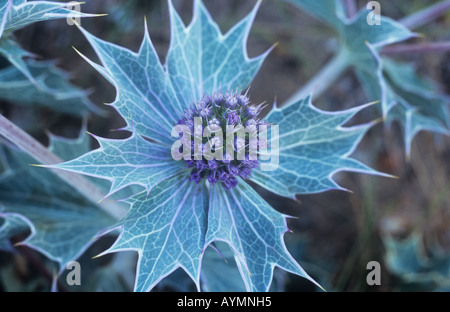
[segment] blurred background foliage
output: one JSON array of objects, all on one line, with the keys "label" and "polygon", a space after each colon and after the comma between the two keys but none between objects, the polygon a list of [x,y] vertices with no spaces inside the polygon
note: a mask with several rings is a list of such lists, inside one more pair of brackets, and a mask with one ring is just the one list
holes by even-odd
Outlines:
[{"label": "blurred background foliage", "polygon": [[[405,157],[401,132],[395,125],[389,129],[381,123],[371,129],[355,153],[356,157],[378,170],[394,175],[397,179],[342,173],[337,174],[338,182],[352,192],[332,191],[316,195],[298,196],[296,200],[281,198],[256,186],[257,190],[276,210],[297,217],[288,221],[292,232],[285,235],[287,247],[306,271],[329,291],[450,291],[450,138],[422,131],[414,141],[410,160]],[[248,43],[249,56],[255,56],[276,44],[250,88],[252,102],[282,103],[319,70],[331,56],[337,44],[329,27],[280,0],[264,0],[258,13]],[[126,133],[111,131],[125,125],[113,108],[101,104],[113,102],[115,90],[74,51],[74,47],[93,60],[98,60],[88,43],[76,28],[68,26],[64,19],[34,24],[16,32],[15,37],[25,49],[40,56],[41,60],[57,60],[58,66],[71,74],[73,85],[91,91],[89,98],[95,105],[108,112],[106,116],[91,115],[88,120],[88,130],[96,135],[112,138],[127,137]],[[163,62],[170,40],[170,33],[166,0],[88,0],[81,6],[84,12],[109,14],[103,17],[82,19],[81,24],[93,34],[136,51],[142,39],[145,15],[153,43]],[[128,291],[132,289],[136,255],[127,253],[90,259],[111,245],[113,237],[107,237],[96,242],[80,260],[83,271],[83,286],[67,287],[64,274],[57,283],[61,291],[86,290]],[[0,252],[0,291],[49,291],[55,266],[39,254],[19,245],[11,252]],[[44,143],[48,145],[47,131],[60,136],[76,138],[83,122],[81,118],[41,107],[22,107],[3,101],[0,105],[0,112]],[[317,100],[314,105],[327,110],[340,110],[363,104],[368,101],[356,78],[349,71]],[[398,55],[397,59],[414,63],[420,73],[438,82],[444,92],[450,93],[450,52]],[[204,0],[205,4],[224,32],[248,13],[255,4],[254,0]],[[381,0],[382,14],[397,20],[439,1],[395,1]],[[450,41],[450,13],[416,30],[425,36],[409,42]],[[304,279],[277,270],[273,290],[296,291],[317,290]],[[154,290],[194,290],[186,275],[178,271]],[[370,260],[381,263],[381,286],[370,286],[366,284],[367,264]],[[172,0],[186,23],[191,20],[192,0]],[[367,109],[354,118],[352,124],[364,123],[379,117],[375,110]],[[358,0],[358,8],[365,7],[367,2]],[[118,274],[107,274],[112,267]]]}]

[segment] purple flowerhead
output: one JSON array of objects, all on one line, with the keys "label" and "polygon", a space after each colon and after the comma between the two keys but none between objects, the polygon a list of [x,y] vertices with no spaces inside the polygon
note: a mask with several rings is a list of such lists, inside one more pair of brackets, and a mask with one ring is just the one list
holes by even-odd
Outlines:
[{"label": "purple flowerhead", "polygon": [[230,125],[238,125],[240,121],[240,117],[239,113],[235,110],[232,110],[228,112],[227,111],[226,116],[227,124]]},{"label": "purple flowerhead", "polygon": [[[248,148],[257,146],[258,138],[250,140],[250,134],[257,135],[257,128],[263,122],[257,119],[262,106],[252,106],[247,95],[230,92],[222,93],[218,92],[210,96],[204,96],[185,113],[178,124],[188,126],[192,131],[191,141],[196,139],[197,144],[191,143],[191,159],[185,160],[186,168],[191,171],[189,180],[198,183],[203,179],[207,179],[211,185],[220,182],[227,189],[235,187],[238,183],[238,178],[246,179],[251,175],[252,169],[256,168],[259,164],[258,160],[249,160],[248,155],[243,158],[238,155],[238,152],[249,153]],[[229,127],[236,129],[243,129],[245,136],[239,137],[231,131],[230,147],[227,143],[227,139],[230,134]],[[215,157],[205,157],[205,150],[206,146]],[[198,137],[201,129],[203,136]],[[210,132],[205,136],[205,129]],[[202,157],[197,156],[203,152]]]}]

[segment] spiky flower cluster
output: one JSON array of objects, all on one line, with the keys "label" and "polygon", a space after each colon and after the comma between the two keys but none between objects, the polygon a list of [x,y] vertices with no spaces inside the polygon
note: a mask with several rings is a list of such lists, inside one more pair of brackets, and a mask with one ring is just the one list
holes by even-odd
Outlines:
[{"label": "spiky flower cluster", "polygon": [[[239,94],[235,92],[227,92],[223,94],[219,92],[209,96],[205,96],[189,110],[177,124],[186,126],[193,135],[191,142],[191,158],[185,161],[187,168],[191,169],[190,180],[198,183],[205,178],[212,184],[222,182],[225,188],[229,189],[236,186],[238,182],[237,177],[245,179],[249,177],[253,169],[259,166],[258,160],[251,156],[251,150],[258,150],[259,143],[258,132],[259,126],[266,124],[257,118],[262,109],[262,105],[251,105],[247,94]],[[225,140],[215,135],[207,138],[203,135],[206,128],[217,130],[212,132],[230,135],[230,129],[235,132],[240,129],[245,129],[246,135],[240,137],[231,133],[233,142],[231,146],[224,144]],[[208,159],[203,155],[197,155],[204,151],[208,143],[215,155],[220,154],[220,158]],[[195,147],[195,138],[198,138],[197,142],[202,143],[197,150]],[[243,158],[237,156],[241,152],[245,153]],[[201,125],[197,122],[201,117]]]}]

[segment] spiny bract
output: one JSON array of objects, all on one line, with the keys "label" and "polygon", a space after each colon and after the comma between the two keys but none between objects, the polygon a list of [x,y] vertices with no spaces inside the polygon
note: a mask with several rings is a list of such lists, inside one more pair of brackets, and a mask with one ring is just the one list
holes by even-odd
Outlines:
[{"label": "spiny bract", "polygon": [[[288,252],[283,241],[283,234],[287,231],[286,216],[276,211],[253,190],[245,179],[251,180],[279,195],[293,197],[297,194],[320,192],[339,187],[333,180],[333,174],[341,170],[375,173],[372,169],[349,157],[371,124],[343,129],[343,124],[366,106],[339,112],[325,112],[313,107],[309,97],[282,108],[275,107],[265,119],[268,123],[279,127],[279,137],[270,131],[267,141],[274,159],[265,159],[246,167],[243,159],[236,171],[222,162],[222,183],[214,183],[219,177],[198,178],[191,170],[207,165],[210,175],[215,164],[202,160],[197,163],[189,163],[172,158],[171,147],[179,138],[178,131],[172,137],[172,130],[177,125],[190,125],[191,117],[198,116],[218,125],[242,123],[261,125],[256,118],[259,106],[252,106],[243,91],[247,89],[269,51],[255,58],[249,58],[246,51],[247,38],[260,3],[245,17],[225,34],[221,32],[200,0],[195,0],[192,22],[186,27],[169,0],[171,41],[165,65],[161,64],[146,29],[142,45],[137,53],[100,39],[80,28],[102,61],[101,65],[83,57],[116,88],[116,98],[112,105],[127,122],[125,129],[132,132],[131,138],[120,140],[97,138],[101,147],[76,159],[52,167],[111,180],[110,194],[133,184],[142,185],[146,190],[126,200],[131,206],[126,216],[110,229],[121,229],[120,237],[105,253],[127,250],[137,251],[139,256],[135,284],[135,291],[149,291],[162,279],[178,268],[183,268],[201,290],[201,265],[205,249],[215,242],[224,242],[230,245],[247,291],[267,291],[272,281],[274,267],[278,267],[312,280]],[[262,171],[262,165],[268,165],[269,170]],[[211,104],[226,101],[214,108]],[[227,94],[219,90],[234,90]]]}]

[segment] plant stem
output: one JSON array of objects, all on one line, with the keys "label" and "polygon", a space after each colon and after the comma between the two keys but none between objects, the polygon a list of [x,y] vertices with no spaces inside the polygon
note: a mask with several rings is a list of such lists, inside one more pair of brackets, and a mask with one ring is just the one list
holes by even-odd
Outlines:
[{"label": "plant stem", "polygon": [[312,93],[313,99],[318,97],[320,95],[333,84],[340,75],[350,66],[346,50],[341,48],[341,49],[312,79],[292,96],[282,105],[288,105],[292,103],[296,102],[304,98]]},{"label": "plant stem", "polygon": [[410,15],[400,20],[399,22],[408,28],[413,29],[424,25],[430,22],[447,13],[448,10],[450,10],[450,0],[446,0],[438,3],[416,13]]},{"label": "plant stem", "polygon": [[[39,272],[48,282],[52,283],[54,277],[52,273],[48,269],[40,258],[36,256],[35,252],[28,248],[29,247],[21,246],[17,246],[16,248],[18,249],[20,253],[26,260],[34,270],[35,271]],[[64,285],[57,280],[57,282],[56,280],[58,292],[67,292],[67,290]]]},{"label": "plant stem", "polygon": [[[0,134],[13,143],[20,149],[28,154],[43,165],[51,165],[63,162],[64,161],[51,152],[39,142],[27,133],[6,118],[2,115],[0,115]],[[125,208],[110,200],[100,201],[104,197],[105,193],[87,179],[80,175],[61,170],[50,169],[58,176],[76,189],[87,198],[98,205],[101,209],[114,218],[119,219],[123,217],[126,212]]]},{"label": "plant stem", "polygon": [[399,45],[387,46],[382,49],[381,52],[384,55],[407,54],[408,53],[425,53],[430,52],[434,53],[439,52],[446,52],[450,51],[450,41],[445,42],[435,42],[427,43],[409,44]]},{"label": "plant stem", "polygon": [[346,8],[346,13],[348,18],[352,18],[357,12],[358,11],[356,1],[354,0],[344,0],[345,10]]}]

